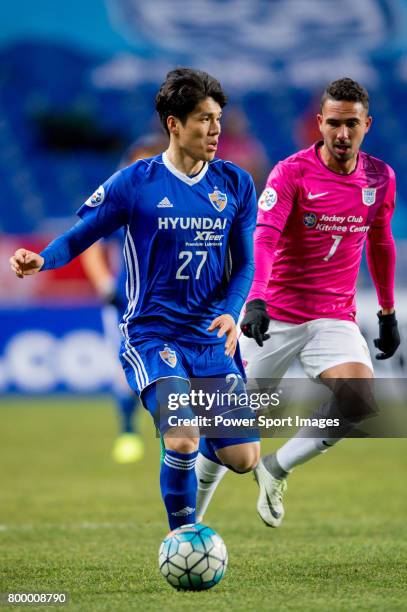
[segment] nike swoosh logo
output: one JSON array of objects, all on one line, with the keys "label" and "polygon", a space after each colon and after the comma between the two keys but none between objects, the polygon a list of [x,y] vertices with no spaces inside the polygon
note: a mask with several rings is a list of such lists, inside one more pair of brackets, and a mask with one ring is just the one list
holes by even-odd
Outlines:
[{"label": "nike swoosh logo", "polygon": [[309,200],[315,199],[329,194],[329,192],[325,192],[314,194],[313,195],[310,191],[307,196]]},{"label": "nike swoosh logo", "polygon": [[273,507],[271,503],[271,500],[266,491],[266,496],[268,504],[269,509],[271,513],[274,518],[278,519],[281,517],[281,513],[277,512]]},{"label": "nike swoosh logo", "polygon": [[[278,520],[281,516],[281,513],[277,512],[273,507],[270,498],[266,490],[266,496],[267,502],[270,512],[274,518]],[[255,471],[253,471],[254,477],[258,485],[260,486],[260,484],[257,475]],[[270,527],[269,523],[268,523],[261,517],[263,521],[266,525]]]}]

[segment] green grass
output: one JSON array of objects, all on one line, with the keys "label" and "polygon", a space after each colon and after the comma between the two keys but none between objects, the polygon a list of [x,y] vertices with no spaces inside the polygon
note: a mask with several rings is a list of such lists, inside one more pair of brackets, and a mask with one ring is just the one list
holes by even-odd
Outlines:
[{"label": "green grass", "polygon": [[[229,550],[229,566],[224,580],[211,591],[202,593],[177,593],[162,579],[157,568],[157,550],[167,528],[159,491],[159,445],[147,417],[143,422],[148,448],[144,461],[132,466],[117,466],[109,459],[116,421],[109,400],[3,400],[0,404],[0,591],[70,592],[71,602],[68,610],[93,611],[161,610],[174,611],[240,610],[311,611],[407,611],[407,545],[406,496],[407,440],[348,440],[290,476],[284,526],[277,530],[266,529],[255,514],[256,486],[250,476],[228,475],[220,487],[205,520],[223,536]],[[266,441],[263,449],[275,448],[282,440]],[[33,611],[51,608],[29,606]]]}]

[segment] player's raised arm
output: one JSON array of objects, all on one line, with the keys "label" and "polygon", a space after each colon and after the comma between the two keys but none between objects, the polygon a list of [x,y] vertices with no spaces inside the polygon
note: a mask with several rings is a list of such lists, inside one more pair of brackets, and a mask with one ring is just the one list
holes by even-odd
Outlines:
[{"label": "player's raised arm", "polygon": [[88,223],[81,220],[76,225],[53,241],[39,254],[27,250],[23,248],[17,250],[15,254],[10,259],[11,268],[18,278],[22,278],[27,275],[32,275],[42,270],[54,269],[65,265],[86,249],[101,236],[100,229]]},{"label": "player's raised arm", "polygon": [[33,253],[24,249],[19,249],[10,260],[12,270],[20,279],[26,275],[60,267],[65,265],[88,248],[92,244],[104,236],[108,236],[120,227],[126,224],[128,217],[128,210],[125,203],[124,193],[125,188],[122,172],[118,172],[102,185],[98,189],[81,207],[78,212],[80,219],[73,227],[50,243],[40,254]]}]

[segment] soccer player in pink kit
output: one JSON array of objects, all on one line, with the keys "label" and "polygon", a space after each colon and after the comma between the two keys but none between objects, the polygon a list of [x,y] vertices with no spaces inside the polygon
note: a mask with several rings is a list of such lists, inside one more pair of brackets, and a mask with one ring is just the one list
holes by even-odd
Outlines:
[{"label": "soccer player in pink kit", "polygon": [[[275,165],[260,197],[255,240],[255,275],[241,326],[244,336],[240,343],[242,354],[247,363],[246,371],[248,378],[281,378],[297,356],[309,378],[319,378],[334,391],[334,399],[325,416],[330,416],[334,410],[345,416],[350,429],[367,414],[373,368],[367,345],[356,323],[355,290],[363,249],[366,241],[368,266],[377,291],[379,306],[379,337],[374,344],[381,352],[375,358],[386,359],[392,356],[400,343],[394,306],[395,247],[390,224],[395,204],[395,178],[393,169],[382,161],[360,151],[361,144],[373,121],[368,113],[369,99],[366,90],[350,78],[344,78],[329,84],[322,97],[320,114],[316,117],[323,140]],[[300,430],[274,454],[262,458],[254,471],[260,490],[257,509],[264,522],[271,527],[279,527],[284,515],[282,500],[288,474],[297,466],[324,452],[346,434],[342,429],[341,433],[328,431],[327,437],[310,437],[309,430]],[[201,504],[197,512],[202,517],[216,486],[225,472],[210,465],[209,460],[201,468],[206,490],[198,496]],[[351,386],[337,384],[345,379],[364,379],[365,387],[352,394]],[[361,394],[368,396],[361,402]]]}]

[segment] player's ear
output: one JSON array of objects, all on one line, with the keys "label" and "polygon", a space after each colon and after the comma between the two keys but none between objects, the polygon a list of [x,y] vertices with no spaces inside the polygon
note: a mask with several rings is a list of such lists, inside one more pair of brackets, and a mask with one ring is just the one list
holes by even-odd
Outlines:
[{"label": "player's ear", "polygon": [[321,129],[323,121],[323,115],[320,113],[318,113],[317,116],[317,122],[319,129],[321,132],[322,134],[322,129]]},{"label": "player's ear", "polygon": [[368,116],[366,119],[365,126],[365,133],[367,133],[369,131],[372,124],[372,116]]},{"label": "player's ear", "polygon": [[167,119],[167,127],[170,134],[178,135],[178,127],[179,119],[172,115],[169,115]]}]

